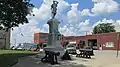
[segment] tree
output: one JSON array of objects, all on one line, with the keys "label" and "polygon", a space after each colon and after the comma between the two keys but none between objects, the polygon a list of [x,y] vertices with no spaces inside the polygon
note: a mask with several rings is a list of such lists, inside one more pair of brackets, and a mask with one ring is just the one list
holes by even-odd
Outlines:
[{"label": "tree", "polygon": [[21,24],[28,23],[28,20],[26,16],[29,15],[33,15],[31,14],[32,12],[32,7],[33,9],[34,5],[30,3],[30,0],[0,0],[0,29],[3,29],[8,30],[9,28],[18,27],[20,23]]},{"label": "tree", "polygon": [[93,35],[94,34],[104,33],[115,32],[115,28],[114,30],[115,26],[113,25],[111,24],[113,23],[100,23],[102,24],[98,24],[98,25],[94,27],[93,31]]}]

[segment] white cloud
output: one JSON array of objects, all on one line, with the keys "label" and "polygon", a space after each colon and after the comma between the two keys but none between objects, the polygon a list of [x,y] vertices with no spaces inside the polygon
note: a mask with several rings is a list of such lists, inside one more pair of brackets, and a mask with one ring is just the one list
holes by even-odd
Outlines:
[{"label": "white cloud", "polygon": [[62,26],[64,27],[60,27],[60,32],[66,36],[77,36],[84,35],[84,32],[89,32],[90,33],[92,28],[89,24],[89,19],[87,20],[83,21],[85,22],[80,22],[75,25],[76,24],[73,25],[69,24],[67,25]]},{"label": "white cloud", "polygon": [[34,37],[33,39],[34,35],[34,33],[41,32],[47,32],[43,29],[38,28],[35,26],[39,23],[35,20],[31,19],[31,21],[30,19],[28,24],[20,25],[19,27],[15,27],[13,31],[12,32],[12,36],[11,40],[13,41],[11,41],[13,45],[15,42],[15,38],[16,40],[16,45],[17,43],[30,42],[30,43],[33,42]]},{"label": "white cloud", "polygon": [[[81,11],[77,9],[79,8],[77,8],[79,4],[77,3],[71,4],[71,10],[67,12],[69,13],[67,13],[68,21],[70,23],[68,23],[64,26],[60,28],[61,33],[65,34],[65,36],[75,35],[73,36],[78,35],[84,35],[85,31],[86,32],[89,34],[93,34],[91,33],[93,28],[94,27],[90,26],[90,22],[89,21],[91,20],[87,19],[89,20],[85,20],[81,22],[82,16],[93,16],[107,14],[113,13],[117,11],[118,11],[119,5],[118,3],[113,0],[93,0],[94,4],[94,7],[91,9],[84,9]],[[94,26],[99,23],[103,23],[106,22],[110,23],[114,23],[115,21],[111,19],[112,20],[108,20],[104,19],[102,21],[98,21],[97,23],[92,26]],[[116,28],[119,29],[116,27],[120,27],[119,26],[115,26],[115,30]]]},{"label": "white cloud", "polygon": [[89,18],[88,20],[86,20],[83,22],[79,23],[79,27],[78,25],[79,32],[91,32],[89,31],[93,28],[88,24],[90,24],[89,20],[90,22]]},{"label": "white cloud", "polygon": [[[33,18],[40,21],[45,20],[46,20],[50,19],[51,15],[51,5],[53,1],[54,0],[43,0],[43,2],[40,8],[34,8],[33,10],[33,14],[35,14],[35,17],[31,17]],[[59,15],[61,15],[65,8],[69,7],[70,5],[68,3],[63,0],[56,0],[59,2],[58,5],[57,15],[55,15],[59,17]]]},{"label": "white cloud", "polygon": [[76,35],[76,32],[72,31],[75,29],[73,27],[69,27],[65,25],[64,26],[59,28],[60,33],[64,35],[65,36],[71,36]]},{"label": "white cloud", "polygon": [[49,25],[48,24],[44,24],[43,26],[44,28],[49,29]]},{"label": "white cloud", "polygon": [[113,23],[113,24],[115,27],[116,32],[120,32],[120,20],[115,20],[109,19],[108,21],[105,17],[103,20],[96,22],[93,26],[93,28],[97,25],[101,23]]},{"label": "white cloud", "polygon": [[94,16],[101,15],[105,15],[117,12],[119,9],[120,5],[114,0],[92,0],[92,1],[94,4],[92,9],[83,9],[81,12],[82,16]]},{"label": "white cloud", "polygon": [[93,16],[95,15],[90,13],[90,9],[83,9],[81,13],[82,16]]},{"label": "white cloud", "polygon": [[33,10],[33,14],[34,14],[36,15],[33,17],[31,17],[38,21],[47,20],[49,19],[51,15],[50,13],[50,11],[51,13],[50,8],[47,4],[43,3],[40,8],[34,8]]},{"label": "white cloud", "polygon": [[90,19],[86,20],[83,22],[79,23],[78,27],[85,26],[87,26],[88,25],[90,20],[88,20]]},{"label": "white cloud", "polygon": [[73,10],[79,10],[77,8],[79,4],[80,3],[74,3],[76,4],[71,4],[72,7],[70,8]]},{"label": "white cloud", "polygon": [[[40,7],[41,8],[34,8],[33,10],[33,14],[35,14],[35,16],[27,16],[28,19],[30,23],[22,25],[21,24],[19,28],[15,27],[13,31],[12,30],[12,34],[11,43],[14,44],[15,40],[13,39],[16,39],[16,43],[31,42],[32,41],[33,43],[33,37],[34,33],[41,32],[48,32],[48,27],[50,27],[46,24],[44,24],[42,28],[38,28],[37,25],[40,23],[38,22],[47,21],[49,18],[50,20],[51,14],[51,5],[53,0],[43,0],[43,2]],[[66,1],[62,0],[57,0],[59,3],[58,8],[58,12],[56,16],[57,17],[58,16],[59,17],[62,13],[64,10],[65,9],[70,6]],[[22,32],[23,36],[21,34]]]},{"label": "white cloud", "polygon": [[116,32],[120,32],[120,20],[116,20],[116,21],[115,25],[114,23],[115,27]]},{"label": "white cloud", "polygon": [[112,0],[91,0],[94,2],[94,6],[91,11],[95,14],[97,15],[106,14],[117,12],[119,9],[119,5],[116,1]]},{"label": "white cloud", "polygon": [[81,18],[81,12],[77,9],[78,5],[78,3],[74,3],[76,4],[71,4],[71,7],[72,5],[70,12],[69,10],[67,14],[68,18],[68,22],[71,23],[76,23],[80,22]]},{"label": "white cloud", "polygon": [[[71,10],[70,11],[68,11],[67,16],[68,17],[68,22],[66,26],[61,28],[61,30],[66,36],[70,36],[70,35],[77,36],[77,35],[84,35],[83,32],[89,31],[92,28],[89,26],[89,22],[90,20],[88,19],[88,20],[82,21],[82,16],[87,15],[89,14],[89,15],[92,15],[92,14],[90,14],[90,12],[89,9],[86,9],[81,12],[80,10],[78,10],[78,6],[79,4],[78,3],[71,4]],[[69,34],[68,34],[69,31]],[[81,21],[82,21],[82,22]]]}]

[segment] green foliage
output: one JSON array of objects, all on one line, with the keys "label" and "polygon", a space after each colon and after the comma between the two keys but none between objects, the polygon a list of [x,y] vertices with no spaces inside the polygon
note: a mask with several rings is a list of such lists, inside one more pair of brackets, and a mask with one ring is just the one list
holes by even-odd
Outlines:
[{"label": "green foliage", "polygon": [[98,25],[94,27],[93,31],[93,35],[94,34],[104,33],[115,32],[115,31],[114,27],[115,29],[114,25],[111,24],[113,23],[100,23],[102,24],[98,24]]},{"label": "green foliage", "polygon": [[21,24],[28,23],[28,20],[26,16],[29,14],[32,15],[31,13],[32,11],[32,7],[33,9],[34,5],[30,3],[30,0],[0,0],[0,29],[6,28],[4,29],[8,30],[10,28],[14,27],[18,27],[20,23]]}]

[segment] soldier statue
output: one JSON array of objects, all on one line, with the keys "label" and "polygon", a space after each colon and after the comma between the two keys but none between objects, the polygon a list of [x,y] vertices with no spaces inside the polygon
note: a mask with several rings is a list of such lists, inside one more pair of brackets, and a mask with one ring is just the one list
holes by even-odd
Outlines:
[{"label": "soldier statue", "polygon": [[57,12],[57,6],[58,2],[57,1],[53,1],[53,4],[51,6],[52,14],[52,18],[54,18]]}]

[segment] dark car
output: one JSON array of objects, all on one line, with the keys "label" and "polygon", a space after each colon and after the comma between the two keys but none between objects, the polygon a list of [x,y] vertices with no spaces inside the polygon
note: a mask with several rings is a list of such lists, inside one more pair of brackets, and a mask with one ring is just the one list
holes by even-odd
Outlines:
[{"label": "dark car", "polygon": [[93,50],[90,46],[86,46],[83,48],[89,50],[91,55],[94,56],[94,54]]}]

